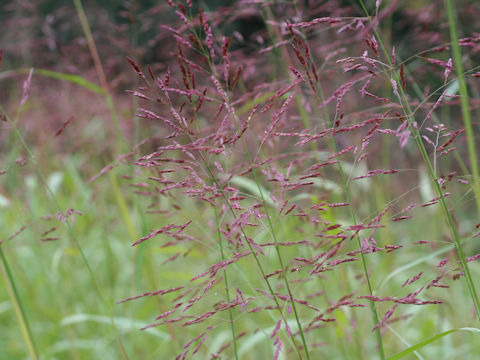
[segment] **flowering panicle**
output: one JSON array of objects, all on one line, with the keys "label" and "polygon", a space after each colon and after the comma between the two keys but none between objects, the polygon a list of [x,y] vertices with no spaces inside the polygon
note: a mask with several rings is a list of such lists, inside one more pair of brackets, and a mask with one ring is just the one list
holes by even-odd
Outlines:
[{"label": "flowering panicle", "polygon": [[[159,309],[155,319],[143,329],[165,325],[173,335],[180,327],[184,339],[178,359],[201,357],[217,359],[236,356],[241,341],[252,341],[260,329],[250,320],[268,313],[271,357],[318,358],[315,340],[321,332],[350,323],[352,334],[368,329],[380,334],[386,324],[405,321],[408,307],[443,303],[436,291],[449,291],[450,280],[466,276],[460,268],[447,273],[449,254],[444,260],[418,264],[406,280],[393,271],[408,262],[412,247],[423,254],[436,249],[435,239],[419,237],[415,225],[417,220],[429,226],[428,206],[458,200],[454,190],[471,185],[467,176],[456,176],[443,156],[461,146],[462,128],[447,129],[431,123],[434,111],[443,105],[456,106],[459,97],[451,97],[452,87],[445,89],[433,105],[418,99],[411,81],[420,81],[425,76],[415,63],[425,60],[443,83],[454,69],[451,59],[444,62],[431,58],[443,56],[441,47],[403,61],[398,45],[386,53],[377,25],[395,10],[398,1],[375,3],[376,9],[370,18],[333,13],[323,17],[328,5],[314,10],[304,5],[298,12],[286,5],[282,10],[290,21],[279,21],[270,8],[280,11],[275,3],[248,0],[206,13],[190,1],[174,4],[178,26],[161,25],[172,41],[173,59],[158,77],[150,70],[144,74],[137,62],[127,59],[136,74],[147,84],[129,93],[141,102],[135,115],[152,129],[152,140],[107,166],[92,180],[129,160],[139,171],[123,178],[125,188],[151,201],[146,211],[157,225],[131,245],[152,248],[160,272],[180,274],[179,279],[162,279],[162,288],[122,299],[120,303],[157,296]],[[267,17],[253,34],[240,27],[230,32],[232,24],[262,15]],[[417,179],[426,172],[420,163],[433,158],[435,178],[425,184]],[[392,275],[378,289],[370,278],[388,270]],[[478,46],[477,36],[460,40],[463,47]],[[416,153],[410,141],[429,147],[425,155]],[[363,320],[369,310],[376,320],[369,323]],[[462,236],[480,237],[477,228]],[[469,254],[466,263],[480,259],[480,255]],[[425,197],[437,184],[441,192]],[[228,328],[230,340],[217,336]],[[423,122],[415,119],[429,110]],[[425,96],[438,92],[425,88]]]}]

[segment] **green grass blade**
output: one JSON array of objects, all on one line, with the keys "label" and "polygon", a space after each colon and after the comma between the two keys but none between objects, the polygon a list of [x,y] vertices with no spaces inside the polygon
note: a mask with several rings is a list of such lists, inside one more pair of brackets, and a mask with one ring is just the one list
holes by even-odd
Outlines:
[{"label": "green grass blade", "polygon": [[105,93],[104,89],[97,85],[79,76],[73,74],[63,73],[45,69],[35,69],[34,74],[40,75],[46,77],[60,80],[69,82],[77,85],[87,89],[97,94],[104,95]]},{"label": "green grass blade", "polygon": [[395,355],[387,358],[387,360],[397,360],[402,358],[425,346],[430,344],[443,337],[457,331],[468,331],[476,333],[480,335],[480,329],[475,328],[471,328],[465,327],[467,328],[458,328],[449,330],[436,335],[415,345],[414,345]]},{"label": "green grass blade", "polygon": [[242,188],[257,198],[261,198],[261,194],[263,194],[266,203],[271,206],[275,206],[275,204],[271,198],[269,191],[262,186],[258,184],[254,181],[246,177],[240,176],[234,176],[229,182],[233,184]]},{"label": "green grass blade", "polygon": [[[87,322],[94,322],[100,324],[111,325],[111,319],[107,316],[91,314],[82,313],[78,313],[67,317],[61,320],[60,325],[65,326],[84,323]],[[131,319],[123,317],[114,317],[115,325],[121,330],[125,332],[135,332],[139,329],[148,325],[149,323]],[[150,328],[143,331],[161,339],[167,341],[171,339],[169,334],[166,333],[155,328]]]},{"label": "green grass blade", "polygon": [[116,176],[111,170],[109,173],[109,178],[114,194],[117,203],[119,208],[130,238],[133,242],[137,240],[136,230],[132,219],[129,213],[127,204],[120,188]]},{"label": "green grass blade", "polygon": [[446,0],[446,5],[450,32],[451,46],[458,82],[458,89],[460,96],[460,102],[464,126],[467,139],[467,144],[470,162],[471,172],[472,170],[474,184],[473,188],[477,207],[477,211],[480,215],[480,184],[477,154],[471,117],[467,87],[464,74],[462,55],[459,43],[457,32],[456,17],[454,5],[452,0]]},{"label": "green grass blade", "polygon": [[36,347],[34,342],[32,333],[24,310],[16,287],[14,278],[11,272],[1,244],[0,245],[0,255],[3,266],[0,266],[1,270],[0,272],[5,283],[5,286],[16,317],[17,319],[21,334],[23,338],[29,355],[31,359],[35,360],[39,359]]},{"label": "green grass blade", "polygon": [[[34,68],[34,74],[37,75],[50,78],[68,82],[75,84],[88,90],[101,95],[104,95],[105,93],[104,89],[80,76],[72,74],[59,72],[46,69],[40,69]],[[2,80],[14,76],[18,74],[28,74],[29,70],[30,69],[23,68],[17,69],[4,71],[0,73],[0,80]]]},{"label": "green grass blade", "polygon": [[[232,334],[232,338],[234,353],[235,360],[239,360],[238,351],[238,347],[236,337],[237,337],[235,327],[233,316],[233,312],[231,308],[228,311],[229,315],[230,325]],[[222,261],[226,261],[225,253],[223,247],[222,239],[220,230],[220,222],[217,208],[215,207],[214,209],[216,225],[216,233],[220,250]],[[223,270],[224,277],[226,298],[229,304],[231,300],[230,293],[230,288],[228,278],[228,273],[225,267]]]}]

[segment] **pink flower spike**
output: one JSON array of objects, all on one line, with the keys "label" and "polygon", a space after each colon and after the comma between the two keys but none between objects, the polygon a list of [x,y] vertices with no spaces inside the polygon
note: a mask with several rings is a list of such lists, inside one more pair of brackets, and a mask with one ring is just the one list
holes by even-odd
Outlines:
[{"label": "pink flower spike", "polygon": [[405,130],[399,134],[400,142],[400,147],[403,148],[407,145],[409,138],[411,134],[410,130]]},{"label": "pink flower spike", "polygon": [[279,358],[280,352],[282,348],[282,346],[283,346],[281,341],[279,341],[275,352],[273,360],[277,360]]},{"label": "pink flower spike", "polygon": [[448,77],[450,73],[453,69],[452,59],[450,57],[446,65],[444,73],[445,82],[446,82]]},{"label": "pink flower spike", "polygon": [[23,84],[23,93],[22,98],[20,103],[20,107],[24,105],[27,100],[29,95],[29,91],[31,86],[31,81],[34,69],[32,67],[29,72],[29,74],[27,78]]},{"label": "pink flower spike", "polygon": [[273,339],[280,328],[281,326],[281,320],[278,320],[278,321],[270,337],[272,339]]},{"label": "pink flower spike", "polygon": [[448,258],[445,258],[441,260],[437,265],[438,268],[441,268],[442,267],[449,261]]},{"label": "pink flower spike", "polygon": [[392,49],[392,67],[395,68],[395,59],[396,61],[395,54],[395,46],[393,46]]},{"label": "pink flower spike", "polygon": [[395,81],[392,77],[391,82],[393,89],[394,94],[398,97],[399,97],[398,89],[396,81]]}]

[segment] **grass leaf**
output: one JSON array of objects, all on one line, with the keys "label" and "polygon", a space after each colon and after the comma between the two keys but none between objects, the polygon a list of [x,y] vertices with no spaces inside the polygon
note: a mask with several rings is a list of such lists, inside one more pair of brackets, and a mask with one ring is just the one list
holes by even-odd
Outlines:
[{"label": "grass leaf", "polygon": [[[61,320],[60,324],[63,326],[71,325],[90,321],[111,326],[111,321],[110,317],[106,316],[81,313],[69,316]],[[128,332],[139,331],[137,330],[150,324],[124,317],[114,317],[113,319],[117,327],[121,330]],[[148,333],[157,337],[165,340],[169,340],[170,336],[166,333],[154,328],[149,328],[144,331]]]},{"label": "grass leaf", "polygon": [[436,335],[430,338],[410,347],[403,351],[393,356],[387,358],[387,360],[397,360],[402,358],[409,354],[410,354],[419,349],[436,341],[445,336],[458,331],[468,331],[476,333],[480,335],[480,329],[474,328],[466,327],[464,328],[458,328],[449,330]]}]

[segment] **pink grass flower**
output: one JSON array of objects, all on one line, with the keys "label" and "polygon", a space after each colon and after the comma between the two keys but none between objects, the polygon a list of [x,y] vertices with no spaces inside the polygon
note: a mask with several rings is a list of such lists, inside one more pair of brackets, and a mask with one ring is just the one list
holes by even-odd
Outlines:
[{"label": "pink grass flower", "polygon": [[392,78],[390,80],[392,85],[394,94],[398,97],[400,97],[399,93],[398,92],[398,86],[396,81]]},{"label": "pink grass flower", "polygon": [[31,81],[34,70],[35,69],[31,68],[28,75],[27,79],[24,81],[23,86],[23,93],[22,98],[20,103],[20,107],[22,107],[26,102],[28,100],[30,88],[31,86]]}]

